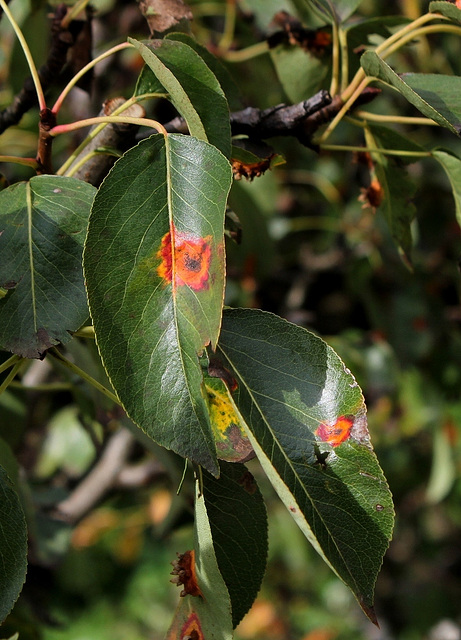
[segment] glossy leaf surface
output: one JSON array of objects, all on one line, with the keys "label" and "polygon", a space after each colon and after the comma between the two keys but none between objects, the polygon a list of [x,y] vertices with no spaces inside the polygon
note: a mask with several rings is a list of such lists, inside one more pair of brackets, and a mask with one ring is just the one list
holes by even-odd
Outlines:
[{"label": "glossy leaf surface", "polygon": [[231,605],[227,588],[219,569],[213,542],[213,538],[204,497],[197,494],[195,504],[195,553],[193,574],[201,595],[195,595],[185,594],[180,600],[171,626],[165,640],[232,640],[232,624]]},{"label": "glossy leaf surface", "polygon": [[189,136],[171,135],[166,138],[157,134],[139,144],[116,163],[97,194],[91,215],[84,259],[89,301],[99,349],[111,382],[130,416],[154,441],[202,465],[214,474],[217,470],[216,452],[208,416],[208,408],[202,386],[202,372],[197,356],[208,343],[215,345],[219,334],[224,287],[224,216],[231,175],[229,163],[215,147]]},{"label": "glossy leaf surface", "polygon": [[260,587],[265,571],[268,548],[267,519],[265,507],[262,496],[254,478],[244,465],[222,462],[219,480],[206,473],[204,477],[203,491],[218,565],[227,587],[231,599],[233,626],[237,625],[253,604]]},{"label": "glossy leaf surface", "polygon": [[457,135],[461,133],[461,107],[457,97],[461,90],[461,77],[438,74],[424,74],[408,73],[399,75],[373,51],[366,51],[361,58],[361,65],[367,74],[388,83],[396,89],[425,116],[433,120],[443,127],[447,128]]},{"label": "glossy leaf surface", "polygon": [[185,120],[192,136],[216,146],[227,158],[231,154],[229,109],[225,95],[216,77],[203,60],[191,47],[180,41],[168,39],[151,41],[148,45],[129,38],[130,42],[136,47],[148,66],[168,93],[170,100]]},{"label": "glossy leaf surface", "polygon": [[8,291],[0,301],[0,347],[27,358],[38,358],[51,346],[70,340],[69,332],[77,330],[88,317],[88,311],[81,264],[83,246],[91,205],[96,191],[93,186],[72,178],[45,175],[32,178],[29,182],[18,183],[0,192],[0,286]]},{"label": "glossy leaf surface", "polygon": [[11,610],[19,595],[25,579],[27,564],[27,534],[24,514],[19,499],[4,469],[0,465],[0,564],[1,568],[0,575],[0,625]]},{"label": "glossy leaf surface", "polygon": [[246,423],[253,446],[264,469],[279,495],[306,536],[335,572],[352,590],[366,614],[374,621],[373,600],[374,585],[393,528],[393,509],[391,495],[370,443],[363,398],[359,386],[334,351],[315,335],[274,315],[257,310],[237,310],[225,310],[219,349],[234,372],[240,386],[234,397],[236,406]]}]

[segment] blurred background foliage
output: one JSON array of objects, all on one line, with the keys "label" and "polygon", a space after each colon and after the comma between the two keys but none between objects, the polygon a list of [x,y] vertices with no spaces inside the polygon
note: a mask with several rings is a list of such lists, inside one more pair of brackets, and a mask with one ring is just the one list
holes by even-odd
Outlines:
[{"label": "blurred background foliage", "polygon": [[[371,627],[348,591],[311,548],[275,496],[256,465],[249,463],[267,499],[270,528],[269,564],[262,590],[252,610],[236,630],[236,640],[353,640],[383,638],[446,640],[461,638],[461,310],[459,305],[461,241],[450,184],[438,163],[429,159],[395,167],[418,213],[412,225],[413,248],[410,268],[392,241],[382,210],[368,206],[363,195],[370,183],[369,168],[356,153],[323,151],[319,154],[290,138],[270,140],[273,150],[285,157],[286,163],[251,182],[237,181],[229,201],[242,226],[242,244],[228,244],[227,305],[263,307],[319,333],[335,348],[356,377],[365,394],[372,441],[394,496],[397,518],[395,534],[377,584],[376,607],[382,630]],[[0,397],[0,460],[19,487],[29,523],[31,552],[27,584],[12,614],[0,628],[0,638],[8,638],[18,631],[21,640],[160,639],[166,633],[179,593],[169,581],[172,559],[192,545],[192,510],[190,478],[176,496],[182,472],[182,461],[148,443],[132,442],[128,467],[101,502],[74,525],[56,517],[56,505],[63,505],[122,422],[134,430],[107,400],[74,375],[56,365],[33,363]],[[190,1],[194,17],[191,28],[198,41],[222,57],[240,91],[242,105],[262,108],[303,99],[330,85],[329,51],[321,58],[309,56],[297,46],[282,46],[265,54],[238,60],[229,51],[248,48],[277,30],[272,17],[283,8],[312,29],[320,24],[302,0]],[[137,56],[125,51],[97,67],[91,93],[75,88],[60,117],[62,122],[96,114],[105,98],[131,95],[141,67]],[[460,74],[461,46],[459,36],[436,35],[414,42],[392,57],[391,64],[399,71]],[[149,38],[149,30],[135,2],[123,0],[95,0],[93,23],[95,55],[129,36]],[[0,22],[0,108],[9,105],[28,72],[6,19]],[[46,58],[49,5],[41,0],[13,0],[11,5],[39,64]],[[35,155],[37,114],[32,111],[0,137],[0,154]],[[368,0],[361,3],[355,18],[378,19],[384,14],[410,20],[426,10],[428,3],[409,0],[382,3]],[[440,144],[459,153],[460,140],[439,127],[392,127],[427,148]],[[77,365],[104,381],[93,342],[75,338],[67,349]],[[387,115],[419,115],[397,94],[387,89],[366,108]],[[363,146],[362,130],[345,122],[334,132],[334,143]],[[77,144],[79,133],[60,137],[55,146],[56,167]],[[14,165],[1,165],[5,184],[30,177],[30,170]],[[159,103],[153,107],[157,117],[170,118],[169,107]],[[357,25],[351,43],[356,47],[367,42]],[[313,78],[303,84],[303,63],[312,70]],[[358,68],[359,51],[351,53],[352,69]]]}]

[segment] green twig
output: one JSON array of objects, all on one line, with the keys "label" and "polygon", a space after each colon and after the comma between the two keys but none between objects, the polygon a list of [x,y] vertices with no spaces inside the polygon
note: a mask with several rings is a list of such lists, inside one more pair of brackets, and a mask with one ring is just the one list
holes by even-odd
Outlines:
[{"label": "green twig", "polygon": [[43,90],[37,69],[28,45],[20,28],[9,9],[8,6],[4,0],[0,0],[0,6],[10,22],[20,43],[27,61],[36,91],[40,111],[46,108],[46,104]]},{"label": "green twig", "polygon": [[89,0],[78,0],[73,6],[68,9],[68,12],[61,22],[61,26],[67,29],[71,22],[79,16],[79,15],[85,8],[89,2]]},{"label": "green twig", "polygon": [[347,31],[339,27],[338,33],[339,41],[341,52],[341,83],[340,90],[342,94],[347,87],[349,82],[349,59],[348,54],[347,35]]},{"label": "green twig", "polygon": [[121,406],[121,404],[117,396],[96,380],[86,372],[69,360],[55,348],[53,348],[48,351],[48,355],[59,362],[91,385],[115,403]]},{"label": "green twig", "polygon": [[231,47],[234,37],[236,21],[236,0],[226,0],[226,6],[224,22],[224,30],[221,38],[218,45],[218,51],[227,51]]},{"label": "green twig", "polygon": [[140,126],[147,126],[153,128],[166,137],[168,135],[162,124],[154,120],[146,118],[141,118],[125,116],[111,116],[99,116],[86,119],[63,125],[58,125],[52,128],[49,133],[51,137],[53,137],[89,126],[105,123],[110,124],[110,123],[133,124]]},{"label": "green twig", "polygon": [[441,24],[443,25],[436,25],[428,26],[417,29],[410,33],[405,35],[391,46],[387,47],[381,55],[382,60],[386,58],[409,42],[417,38],[433,33],[450,33],[461,36],[461,26]]}]

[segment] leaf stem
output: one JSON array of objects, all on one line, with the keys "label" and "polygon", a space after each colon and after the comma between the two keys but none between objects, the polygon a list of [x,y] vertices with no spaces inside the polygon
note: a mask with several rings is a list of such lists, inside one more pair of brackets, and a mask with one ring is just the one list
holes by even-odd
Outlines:
[{"label": "leaf stem", "polygon": [[86,6],[89,2],[89,0],[78,0],[71,8],[70,6],[67,13],[64,17],[61,22],[61,26],[64,28],[68,28],[68,27],[73,20],[77,18],[80,13],[84,10]]},{"label": "leaf stem", "polygon": [[376,79],[372,77],[364,77],[364,78],[340,110],[327,127],[324,132],[317,141],[317,144],[320,144],[325,141],[334,130],[344,116],[347,112],[353,105],[356,100],[361,94],[368,85]]},{"label": "leaf stem", "polygon": [[115,403],[121,406],[120,402],[116,395],[82,369],[69,360],[55,348],[53,348],[48,351],[47,355],[61,363],[71,371],[76,374],[99,391]]},{"label": "leaf stem", "polygon": [[349,62],[347,40],[347,31],[339,27],[338,34],[341,52],[341,85],[340,90],[342,94],[347,87],[349,82]]},{"label": "leaf stem", "polygon": [[9,368],[16,364],[18,362],[22,360],[21,356],[15,354],[2,363],[0,365],[0,374],[7,370]]},{"label": "leaf stem", "polygon": [[66,133],[86,127],[103,123],[109,124],[114,123],[133,124],[141,126],[146,126],[154,128],[160,133],[166,137],[168,134],[162,124],[154,120],[146,118],[141,118],[125,116],[100,116],[89,118],[63,125],[58,125],[52,128],[49,133],[51,137]]},{"label": "leaf stem", "polygon": [[388,48],[382,53],[381,58],[384,59],[412,40],[432,33],[452,33],[461,37],[461,26],[441,24],[443,25],[433,25],[424,27],[417,29],[401,38],[401,39]]},{"label": "leaf stem", "polygon": [[27,61],[36,91],[40,111],[46,108],[46,104],[43,90],[37,69],[28,45],[20,28],[13,16],[6,3],[5,0],[0,0],[0,6],[10,22],[20,43]]},{"label": "leaf stem", "polygon": [[52,109],[53,113],[57,114],[64,100],[70,91],[80,79],[86,73],[97,64],[101,61],[115,53],[124,49],[133,47],[130,43],[126,42],[117,45],[106,51],[102,54],[95,58],[86,65],[76,74],[72,78],[63,90],[56,101]]},{"label": "leaf stem", "polygon": [[238,63],[246,61],[269,52],[269,47],[267,42],[263,41],[255,44],[243,49],[235,51],[229,50],[222,54],[222,58],[226,61],[232,63]]},{"label": "leaf stem", "polygon": [[[413,125],[441,126],[434,121],[428,118],[390,115],[376,114],[365,111],[354,111],[354,116],[370,121],[391,123]],[[355,124],[360,124],[356,122]]]},{"label": "leaf stem", "polygon": [[[73,152],[56,173],[56,175],[64,175],[75,160],[82,152],[85,148],[102,130],[108,123],[105,122],[94,128]],[[138,96],[134,96],[115,109],[111,115],[114,116],[121,113],[135,103],[151,97],[164,97],[168,94],[162,94],[152,93],[150,94],[143,94]]]},{"label": "leaf stem", "polygon": [[329,92],[331,96],[335,96],[337,94],[339,85],[340,61],[340,52],[339,39],[338,26],[335,20],[332,26],[332,74],[330,88]]},{"label": "leaf stem", "polygon": [[22,365],[22,363],[23,359],[21,357],[20,361],[16,362],[13,366],[11,370],[5,378],[1,385],[0,386],[0,395],[4,392],[15,377],[17,374]]},{"label": "leaf stem", "polygon": [[224,30],[221,38],[218,45],[218,50],[223,51],[228,51],[233,42],[235,30],[236,20],[236,0],[226,0],[226,4],[224,22]]},{"label": "leaf stem", "polygon": [[322,150],[334,151],[357,152],[363,152],[376,153],[386,155],[408,157],[416,157],[418,158],[431,157],[432,153],[428,151],[426,152],[400,150],[396,149],[373,148],[369,147],[349,145],[337,145],[333,144],[327,145],[320,145]]},{"label": "leaf stem", "polygon": [[25,166],[28,166],[35,170],[39,165],[35,158],[23,158],[14,156],[4,155],[0,155],[0,162],[7,163],[13,163]]}]

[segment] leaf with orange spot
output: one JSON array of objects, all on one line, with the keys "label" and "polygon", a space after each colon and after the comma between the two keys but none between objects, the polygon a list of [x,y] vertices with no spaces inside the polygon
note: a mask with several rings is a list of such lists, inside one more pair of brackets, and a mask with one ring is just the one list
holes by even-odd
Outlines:
[{"label": "leaf with orange spot", "polygon": [[96,195],[90,221],[84,259],[88,295],[98,346],[112,385],[130,417],[156,442],[205,467],[212,473],[218,473],[216,453],[199,356],[209,343],[215,349],[220,329],[225,279],[224,224],[227,195],[232,181],[229,161],[214,147],[193,137],[178,135],[154,135],[126,153],[115,165]]},{"label": "leaf with orange spot", "polygon": [[186,593],[181,596],[171,625],[164,640],[232,640],[232,626],[231,605],[227,588],[218,566],[205,501],[203,494],[199,495],[199,489],[197,485],[195,505],[194,553],[187,552],[187,561],[185,565],[189,574],[189,585],[194,584],[193,594],[185,589]]},{"label": "leaf with orange spot", "polygon": [[224,365],[238,381],[238,392],[230,396],[235,411],[242,423],[262,466],[286,507],[309,541],[341,579],[350,587],[367,616],[376,623],[373,607],[374,584],[392,533],[393,509],[391,494],[370,443],[364,400],[360,388],[337,354],[319,337],[274,315],[253,309],[225,309],[218,350]]}]

